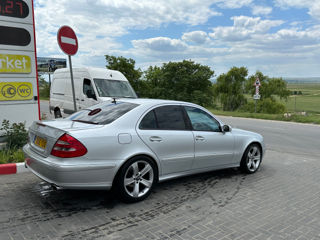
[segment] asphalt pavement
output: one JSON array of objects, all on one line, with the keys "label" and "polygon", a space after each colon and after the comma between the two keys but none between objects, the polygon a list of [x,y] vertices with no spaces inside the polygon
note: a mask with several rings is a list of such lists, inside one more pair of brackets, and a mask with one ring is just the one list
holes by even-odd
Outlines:
[{"label": "asphalt pavement", "polygon": [[[264,136],[267,147],[266,155],[258,172],[250,175],[244,174],[237,169],[232,169],[210,172],[168,181],[157,185],[150,196],[145,201],[133,204],[125,204],[118,201],[111,192],[101,191],[82,191],[56,190],[30,173],[0,176],[0,240],[13,239],[122,239],[159,240],[172,239],[243,240],[278,239],[296,240],[320,240],[320,176],[319,141],[320,127],[316,125],[226,117],[220,117],[223,121],[231,126],[259,132]],[[43,103],[41,109],[49,109]]]}]

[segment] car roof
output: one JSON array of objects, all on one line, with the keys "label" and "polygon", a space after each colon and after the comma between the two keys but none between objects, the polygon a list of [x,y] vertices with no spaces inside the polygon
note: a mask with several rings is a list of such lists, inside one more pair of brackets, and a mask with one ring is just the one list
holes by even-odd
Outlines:
[{"label": "car roof", "polygon": [[[155,99],[151,99],[135,98],[137,99],[131,98],[117,98],[115,99],[117,103],[130,103],[139,105],[139,108],[146,108],[146,109],[154,106],[166,104],[171,105],[189,105],[196,106],[201,108],[202,107],[195,104],[187,102],[170,100]],[[86,109],[92,110],[98,107],[98,108],[102,108],[111,104],[113,104],[113,100],[108,100],[89,107]]]},{"label": "car roof", "polygon": [[135,99],[116,99],[116,101],[127,102],[133,103],[141,105],[151,105],[168,104],[184,104],[188,105],[192,104],[193,105],[197,105],[192,103],[181,101],[170,100],[156,99],[138,98]]}]

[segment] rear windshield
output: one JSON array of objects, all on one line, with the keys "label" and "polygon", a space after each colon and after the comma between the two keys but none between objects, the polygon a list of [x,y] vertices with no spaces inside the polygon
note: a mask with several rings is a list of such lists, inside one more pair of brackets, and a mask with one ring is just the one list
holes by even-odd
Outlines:
[{"label": "rear windshield", "polygon": [[80,111],[73,114],[66,118],[73,121],[86,123],[103,125],[108,124],[114,121],[133,109],[139,105],[137,104],[125,102],[119,102],[113,103],[107,102],[109,103],[105,103],[99,104],[95,106],[97,108],[85,109]]}]

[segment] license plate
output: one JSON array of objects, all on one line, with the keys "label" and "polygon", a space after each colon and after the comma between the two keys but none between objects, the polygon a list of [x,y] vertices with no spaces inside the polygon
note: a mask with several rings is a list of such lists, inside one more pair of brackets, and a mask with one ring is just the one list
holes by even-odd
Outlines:
[{"label": "license plate", "polygon": [[38,136],[35,136],[34,143],[36,145],[40,147],[41,148],[45,149],[46,147],[47,142],[46,139],[42,138]]}]

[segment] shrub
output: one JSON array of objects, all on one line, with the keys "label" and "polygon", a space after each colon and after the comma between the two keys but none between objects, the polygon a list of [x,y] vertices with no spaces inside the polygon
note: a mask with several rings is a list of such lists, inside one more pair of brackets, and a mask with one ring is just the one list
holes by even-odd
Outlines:
[{"label": "shrub", "polygon": [[[262,99],[257,101],[256,112],[258,113],[277,114],[285,113],[286,109],[284,105],[269,98],[265,98],[267,99]],[[250,102],[241,107],[240,111],[247,112],[254,112],[255,110],[255,104],[254,102]]]},{"label": "shrub", "polygon": [[258,102],[258,106],[259,112],[263,113],[274,114],[278,114],[283,113],[287,110],[286,109],[284,105],[269,98],[267,98]]},{"label": "shrub", "polygon": [[27,143],[28,139],[28,134],[25,128],[25,123],[13,123],[12,126],[8,120],[3,120],[2,124],[2,128],[1,126],[0,130],[4,130],[7,143],[6,145],[6,149],[16,149],[20,148]]},{"label": "shrub", "polygon": [[24,154],[22,150],[23,149],[2,149],[4,150],[0,150],[0,164],[11,163],[23,162],[24,160]]}]

